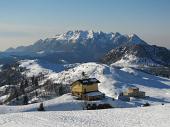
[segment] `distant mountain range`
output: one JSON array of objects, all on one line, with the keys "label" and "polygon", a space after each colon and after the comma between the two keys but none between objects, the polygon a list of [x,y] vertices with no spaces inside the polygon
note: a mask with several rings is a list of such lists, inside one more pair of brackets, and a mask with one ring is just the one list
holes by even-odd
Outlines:
[{"label": "distant mountain range", "polygon": [[[5,51],[6,54],[12,55],[16,57],[25,58],[34,58],[43,59],[59,63],[89,62],[89,61],[98,62],[101,60],[105,63],[109,63],[109,64],[117,62],[121,60],[129,60],[129,63],[141,63],[141,60],[145,61],[149,62],[154,65],[166,65],[164,66],[170,65],[170,52],[168,49],[156,46],[151,46],[134,34],[130,35],[123,35],[119,33],[106,33],[102,32],[86,31],[78,30],[76,31],[69,31],[65,33],[57,35],[52,38],[48,38],[44,40],[39,40],[32,45],[28,46],[23,46],[15,48],[10,48]],[[129,59],[130,55],[133,58],[140,58],[135,60]]]},{"label": "distant mountain range", "polygon": [[103,52],[106,52],[111,49],[117,47],[121,45],[128,44],[147,44],[142,40],[135,34],[129,36],[127,35],[122,35],[118,33],[106,33],[102,32],[84,31],[69,31],[65,33],[57,35],[56,36],[52,38],[48,38],[44,40],[39,40],[32,45],[28,46],[22,46],[15,49],[14,48],[10,48],[5,51],[8,52],[35,52],[39,53],[50,52],[71,52],[84,51],[88,51],[92,52],[92,50]]}]

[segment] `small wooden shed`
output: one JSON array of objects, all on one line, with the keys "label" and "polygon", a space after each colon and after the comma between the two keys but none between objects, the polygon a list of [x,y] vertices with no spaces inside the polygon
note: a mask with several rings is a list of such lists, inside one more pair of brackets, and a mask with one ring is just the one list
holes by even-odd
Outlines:
[{"label": "small wooden shed", "polygon": [[138,87],[130,87],[127,89],[128,90],[124,92],[123,95],[131,97],[144,98],[145,96],[145,92],[141,91],[140,92]]}]

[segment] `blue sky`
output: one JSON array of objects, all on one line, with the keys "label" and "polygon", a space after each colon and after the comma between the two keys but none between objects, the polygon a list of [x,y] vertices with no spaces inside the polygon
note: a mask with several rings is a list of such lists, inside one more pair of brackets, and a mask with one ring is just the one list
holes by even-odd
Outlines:
[{"label": "blue sky", "polygon": [[64,32],[68,30],[78,30],[76,29],[89,30],[111,32],[119,32],[123,34],[130,34],[135,33],[145,40],[145,41],[152,42],[151,44],[155,44],[163,46],[170,48],[170,0],[0,0],[0,50],[3,50],[9,47],[15,47],[19,45],[26,45],[31,44],[37,40],[41,38],[43,39],[47,37],[54,36],[55,34]]}]

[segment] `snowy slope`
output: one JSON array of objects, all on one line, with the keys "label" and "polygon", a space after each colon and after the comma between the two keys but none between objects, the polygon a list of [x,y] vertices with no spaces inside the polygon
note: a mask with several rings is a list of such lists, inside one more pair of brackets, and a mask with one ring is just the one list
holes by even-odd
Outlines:
[{"label": "snowy slope", "polygon": [[[116,68],[105,65],[106,64],[89,63],[70,65],[64,65],[45,63],[41,61],[33,60],[23,60],[25,61],[20,61],[20,66],[22,67],[26,67],[26,71],[22,73],[29,77],[39,75],[37,74],[42,73],[45,75],[45,79],[44,79],[38,84],[42,85],[49,79],[53,81],[55,83],[63,84],[67,86],[67,88],[69,88],[71,83],[77,80],[82,78],[82,72],[86,72],[85,73],[87,77],[96,78],[101,82],[99,85],[99,90],[104,93],[105,93],[106,96],[113,98],[117,98],[117,95],[121,92],[125,91],[129,86],[136,86],[140,88],[140,90],[146,92],[146,96],[149,96],[149,98],[141,99],[135,99],[130,102],[134,103],[131,105],[139,106],[147,102],[154,104],[169,103],[170,103],[170,79],[159,77],[158,77],[144,73],[134,69],[126,67],[121,69]],[[5,99],[7,97],[5,96],[1,96],[1,100]],[[71,69],[66,69],[66,68],[70,68]]]},{"label": "snowy slope", "polygon": [[46,62],[47,61],[33,60],[22,60],[19,62],[20,64],[19,66],[28,69],[26,70],[28,71],[24,72],[27,76],[28,77],[36,76],[41,73],[46,74],[48,74],[54,72],[59,72],[64,70],[64,66],[59,64],[55,64]]},{"label": "snowy slope", "polygon": [[0,115],[0,126],[3,127],[56,127],[107,127],[169,127],[170,123],[170,105],[165,105],[163,106],[155,106],[146,108],[116,109],[101,110],[95,111],[82,111],[52,112],[39,112],[23,113],[19,113]]},{"label": "snowy slope", "polygon": [[[79,100],[77,100],[69,93],[59,97],[43,102],[46,112],[42,113],[37,112],[37,109],[41,103],[37,103],[23,106],[14,106],[0,105],[0,127],[22,127],[23,125],[27,127],[34,126],[44,127],[49,126],[49,127],[60,126],[58,127],[67,126],[85,126],[89,127],[94,126],[104,126],[108,127],[111,126],[115,126],[119,127],[124,126],[130,127],[132,126],[139,127],[137,126],[148,127],[168,127],[170,123],[168,119],[170,118],[169,114],[170,104],[170,79],[155,76],[151,75],[135,70],[131,68],[125,68],[119,69],[102,64],[92,63],[88,63],[72,65],[72,68],[66,70],[62,70],[60,65],[43,66],[46,64],[35,60],[27,60],[23,61],[20,61],[20,66],[28,68],[24,73],[28,76],[35,75],[42,72],[46,75],[45,80],[50,79],[58,83],[69,84],[78,79],[82,78],[81,73],[85,72],[86,76],[94,77],[100,80],[99,89],[101,92],[105,93],[107,97],[105,99],[93,102],[87,102],[90,103],[107,103],[117,108],[107,110],[91,111],[80,111],[83,109],[86,102]],[[131,102],[125,102],[118,100],[113,101],[111,97],[115,97],[118,93],[126,89],[129,86],[136,86],[140,88],[140,90],[145,91],[148,97],[143,99],[139,99],[131,98]],[[151,103],[151,107],[142,108],[141,105],[147,102]],[[28,113],[21,113],[26,112]]]},{"label": "snowy slope", "polygon": [[[137,44],[129,45],[131,44],[120,46],[121,47],[114,48],[105,55],[102,59],[103,63],[110,64],[108,65],[113,64],[114,66],[125,67],[123,66],[134,67],[147,66],[151,67],[160,66],[169,66],[170,62],[170,51],[165,48],[161,47],[148,45],[141,44],[135,43]],[[138,42],[137,36],[134,42]]]},{"label": "snowy slope", "polygon": [[144,58],[140,58],[134,55],[130,54],[127,54],[125,55],[119,60],[114,63],[111,64],[111,66],[124,67],[130,67],[139,68],[141,66],[147,66],[145,67],[150,66],[158,66],[158,67],[162,65],[155,63],[152,59]]},{"label": "snowy slope", "polygon": [[[161,93],[161,95],[159,99],[163,99],[168,100],[169,103],[170,101],[170,80],[165,78],[158,77],[151,75],[129,68],[130,69],[126,68],[120,70],[115,68],[110,67],[106,65],[99,64],[93,63],[85,63],[67,71],[63,71],[59,73],[54,73],[49,75],[49,78],[53,79],[55,83],[56,82],[62,82],[68,84],[69,84],[75,81],[80,78],[81,78],[81,74],[83,71],[90,77],[94,77],[100,80],[99,89],[100,91],[105,93],[106,95],[111,97],[115,97],[115,95],[123,90],[125,90],[126,87],[131,86],[136,86],[140,88],[141,90],[146,91],[146,95],[149,96],[156,97],[155,99],[157,98],[157,94]],[[131,70],[130,72],[128,71]]]},{"label": "snowy slope", "polygon": [[[67,95],[67,94],[60,97],[47,101],[44,102],[44,106],[46,111],[65,111],[78,110],[82,110],[82,104],[83,102],[76,100],[70,95],[69,94]],[[37,111],[38,106],[39,108],[39,103],[37,103],[33,104],[20,106],[8,106],[4,105],[0,106],[0,114],[12,113],[21,112],[26,112]]]},{"label": "snowy slope", "polygon": [[[63,96],[57,97],[53,99],[46,101],[43,102],[45,110],[48,111],[68,111],[79,110],[83,110],[84,107],[85,109],[85,102],[80,100],[76,100],[76,98],[74,97],[69,93],[64,95]],[[32,112],[37,111],[38,106],[39,108],[40,103],[36,103],[34,104],[25,105],[19,106],[12,106],[0,105],[0,114],[12,113],[25,112]],[[93,103],[100,104],[107,103],[111,105],[112,107],[119,108],[131,108],[136,106],[132,103],[127,102],[123,102],[119,100],[117,100],[113,101],[112,98],[110,98],[106,97],[105,99],[91,102],[92,101],[86,101],[86,103]]]},{"label": "snowy slope", "polygon": [[[35,60],[32,64],[28,64],[27,67],[27,72],[24,72],[28,75],[34,75],[36,74],[34,68],[36,65],[37,72],[44,72],[45,69],[46,76],[45,80],[50,79],[55,83],[68,84],[68,87],[73,82],[77,80],[82,78],[82,72],[86,72],[84,73],[89,77],[93,78],[97,78],[101,83],[99,85],[99,90],[104,93],[106,94],[106,96],[112,97],[116,98],[119,93],[125,90],[126,90],[127,87],[131,86],[135,86],[139,87],[141,91],[145,91],[147,96],[151,96],[150,97],[143,100],[134,100],[134,104],[137,106],[143,104],[141,103],[149,102],[153,104],[168,103],[170,103],[170,79],[159,77],[158,77],[141,72],[130,68],[125,68],[119,69],[102,64],[93,63],[89,63],[79,64],[72,68],[67,70],[60,71],[56,71],[51,69],[47,69],[42,67],[43,66],[39,67],[39,65]],[[57,65],[56,64],[56,68],[61,66]],[[46,72],[47,70],[48,72],[47,74]]]}]

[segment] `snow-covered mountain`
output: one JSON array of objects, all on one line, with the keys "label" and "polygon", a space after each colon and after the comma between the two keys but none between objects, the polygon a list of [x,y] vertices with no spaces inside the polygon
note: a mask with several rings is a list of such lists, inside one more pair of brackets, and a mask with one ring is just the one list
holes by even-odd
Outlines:
[{"label": "snow-covered mountain", "polygon": [[122,35],[119,33],[109,33],[89,31],[84,31],[78,30],[76,31],[69,31],[65,33],[56,35],[56,36],[42,40],[39,40],[32,45],[28,46],[22,46],[15,49],[11,48],[7,49],[5,53],[10,53],[13,55],[19,56],[23,56],[40,57],[48,60],[53,59],[53,60],[58,62],[59,61],[65,60],[65,61],[70,63],[81,62],[95,61],[99,61],[99,59],[109,51],[114,48],[127,44],[130,45],[139,44],[146,45],[147,43],[145,42],[136,35],[135,34],[129,35]]},{"label": "snow-covered mountain", "polygon": [[41,39],[36,42],[32,45],[28,46],[22,46],[15,49],[11,48],[7,49],[6,52],[23,52],[21,51],[28,52],[43,52],[41,51],[50,52],[70,52],[83,49],[89,50],[94,49],[99,50],[100,48],[106,50],[108,50],[109,46],[111,46],[110,48],[116,47],[125,44],[147,44],[136,35],[134,34],[127,36],[129,35],[122,35],[119,33],[105,33],[101,31],[100,32],[88,31],[76,30],[78,31],[69,31],[65,33],[61,34],[59,34],[51,38],[48,38],[44,40]]},{"label": "snow-covered mountain", "polygon": [[170,50],[166,49],[167,48],[162,47],[147,45],[137,44],[133,44],[135,45],[125,45],[115,48],[114,48],[108,53],[103,57],[102,61],[105,63],[114,65],[119,66],[134,66],[132,67],[139,66],[170,66]]}]

